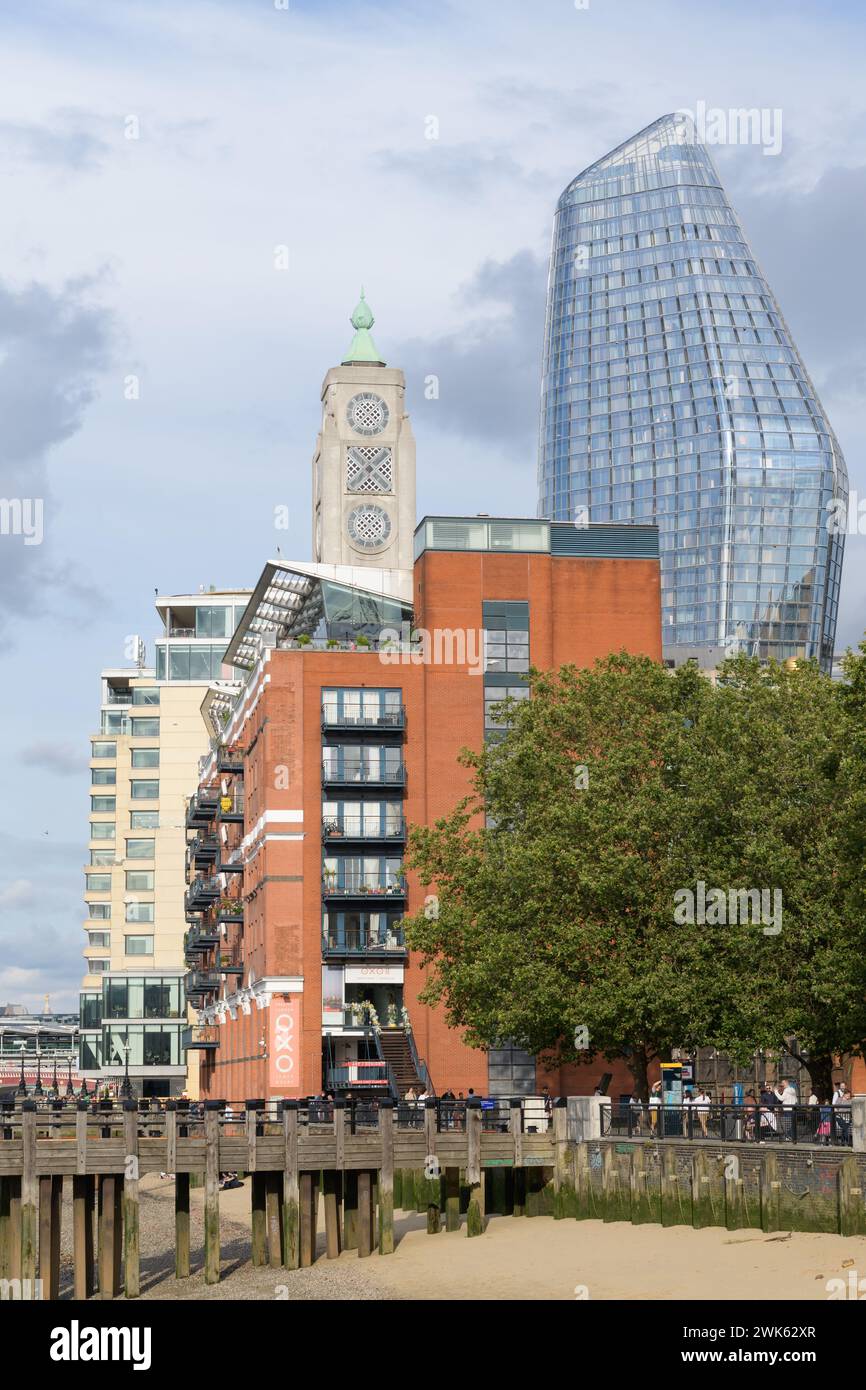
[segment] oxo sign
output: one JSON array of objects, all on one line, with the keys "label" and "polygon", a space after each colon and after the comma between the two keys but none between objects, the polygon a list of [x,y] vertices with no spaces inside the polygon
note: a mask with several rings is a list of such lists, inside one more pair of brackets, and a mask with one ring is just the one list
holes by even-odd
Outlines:
[{"label": "oxo sign", "polygon": [[300,995],[293,995],[283,1000],[273,999],[269,1009],[269,1085],[271,1090],[285,1096],[300,1094],[301,1082]]}]

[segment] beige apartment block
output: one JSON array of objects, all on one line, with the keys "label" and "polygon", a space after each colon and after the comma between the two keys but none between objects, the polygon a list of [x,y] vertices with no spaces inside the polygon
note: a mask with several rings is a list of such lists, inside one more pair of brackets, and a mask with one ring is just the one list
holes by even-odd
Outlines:
[{"label": "beige apartment block", "polygon": [[202,591],[195,595],[156,598],[161,625],[152,664],[145,665],[143,644],[139,644],[134,665],[102,670],[99,725],[91,737],[89,838],[85,878],[85,972],[81,992],[80,1069],[94,1084],[116,1084],[127,1070],[136,1093],[165,1096],[197,1088],[197,1056],[191,1051],[189,1075],[185,1038],[188,1012],[184,992],[186,853],[185,806],[198,781],[200,760],[210,752],[209,733],[200,710],[206,692],[232,682],[236,673],[221,660],[248,600],[248,591]]}]

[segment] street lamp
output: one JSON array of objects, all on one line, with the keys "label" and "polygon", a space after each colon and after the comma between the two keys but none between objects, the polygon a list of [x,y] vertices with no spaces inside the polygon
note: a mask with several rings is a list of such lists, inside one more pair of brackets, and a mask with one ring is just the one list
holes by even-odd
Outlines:
[{"label": "street lamp", "polygon": [[[124,1078],[120,1090],[121,1096],[125,1099],[131,1098],[133,1093],[128,1069],[129,1065],[129,1058],[130,1046],[128,1038],[128,1034],[124,1034],[121,1044],[124,1051]],[[120,1056],[115,1049],[115,1055]]]},{"label": "street lamp", "polygon": [[20,1095],[26,1095],[26,1083],[24,1067],[24,1058],[26,1046],[26,1040],[22,1040],[20,1043],[16,1044],[21,1050],[21,1058],[20,1077],[17,1092]]},{"label": "street lamp", "polygon": [[34,1095],[42,1097],[44,1093],[41,1078],[41,1061],[40,1036],[39,1031],[37,1028],[36,1037],[37,1071],[36,1080],[36,1084],[34,1090]]},{"label": "street lamp", "polygon": [[74,1097],[74,1090],[72,1082],[72,1073],[73,1051],[71,1047],[67,1061],[68,1075],[66,1089],[65,1093],[67,1097]]}]

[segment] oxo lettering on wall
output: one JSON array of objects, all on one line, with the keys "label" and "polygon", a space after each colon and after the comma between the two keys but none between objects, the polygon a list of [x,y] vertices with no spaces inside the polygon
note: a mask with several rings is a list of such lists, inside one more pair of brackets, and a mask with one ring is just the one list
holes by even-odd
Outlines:
[{"label": "oxo lettering on wall", "polygon": [[286,999],[273,998],[269,1010],[270,1017],[269,1032],[269,1082],[272,1092],[287,1097],[298,1096],[301,1090],[300,1041],[301,1027],[301,995],[293,995]]}]

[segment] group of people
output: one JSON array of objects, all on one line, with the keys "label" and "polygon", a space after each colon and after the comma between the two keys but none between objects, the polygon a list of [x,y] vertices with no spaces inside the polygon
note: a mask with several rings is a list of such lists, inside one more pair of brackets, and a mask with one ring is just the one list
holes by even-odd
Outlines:
[{"label": "group of people", "polygon": [[[780,1080],[773,1086],[766,1084],[757,1096],[752,1088],[743,1095],[743,1138],[763,1142],[768,1139],[794,1139],[794,1108],[802,1105],[796,1083],[790,1079]],[[814,1123],[807,1126],[801,1115],[796,1117],[798,1133],[807,1128],[812,1131],[817,1139],[828,1145],[833,1141],[847,1143],[850,1132],[851,1092],[843,1081],[835,1085],[830,1101],[811,1090],[807,1106],[815,1108]],[[704,1086],[684,1088],[681,1104],[676,1109],[692,1133],[700,1132],[706,1138],[711,1108],[715,1103]],[[660,1131],[659,1110],[664,1105],[661,1080],[652,1083],[648,1107],[644,1105],[636,1093],[631,1097],[632,1131],[639,1134],[645,1116],[651,1133]],[[689,1125],[689,1110],[693,1113],[697,1123]]]}]

